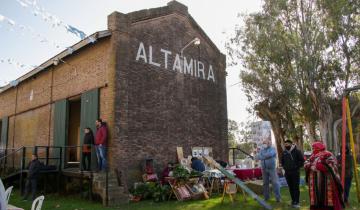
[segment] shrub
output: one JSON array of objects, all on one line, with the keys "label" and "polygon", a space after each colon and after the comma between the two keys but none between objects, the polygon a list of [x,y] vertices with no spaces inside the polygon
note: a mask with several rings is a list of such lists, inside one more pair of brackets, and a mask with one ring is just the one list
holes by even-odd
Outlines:
[{"label": "shrub", "polygon": [[173,175],[177,180],[181,180],[186,181],[188,180],[190,176],[190,172],[187,169],[180,165],[179,165],[175,167],[173,171]]}]

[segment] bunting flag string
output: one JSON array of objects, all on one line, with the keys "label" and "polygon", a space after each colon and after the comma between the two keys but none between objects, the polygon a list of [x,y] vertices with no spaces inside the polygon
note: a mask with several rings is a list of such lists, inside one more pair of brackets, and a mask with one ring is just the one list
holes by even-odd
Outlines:
[{"label": "bunting flag string", "polygon": [[[15,67],[17,73],[15,74],[21,75],[25,72],[36,67],[37,66],[31,65],[27,65],[15,60],[16,59],[10,58],[0,58],[0,64],[7,64]],[[3,86],[7,85],[10,82],[2,78],[2,80],[0,80],[0,89],[2,85]]]},{"label": "bunting flag string", "polygon": [[31,65],[27,65],[17,61],[15,59],[9,58],[0,58],[0,64],[7,64],[12,65],[18,69],[26,70],[27,69],[34,68],[37,66]]},{"label": "bunting flag string", "polygon": [[17,29],[21,31],[21,35],[25,35],[25,33],[30,33],[33,39],[37,39],[39,42],[43,43],[47,43],[57,48],[65,48],[58,43],[50,40],[43,35],[39,33],[36,33],[34,29],[28,26],[22,25],[23,24],[18,24],[13,20],[5,16],[0,14],[0,23],[5,23],[10,29],[10,31],[14,31],[14,29]]},{"label": "bunting flag string", "polygon": [[43,21],[50,23],[53,28],[56,27],[63,27],[67,32],[72,34],[80,38],[81,39],[83,39],[87,36],[84,32],[73,26],[65,23],[57,17],[48,12],[42,7],[38,4],[37,0],[16,0],[22,7],[31,9],[33,15],[42,18]]}]

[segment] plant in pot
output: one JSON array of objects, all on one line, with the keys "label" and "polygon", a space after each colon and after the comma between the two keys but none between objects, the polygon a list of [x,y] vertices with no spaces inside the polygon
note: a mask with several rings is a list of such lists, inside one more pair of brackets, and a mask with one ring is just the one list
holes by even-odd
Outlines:
[{"label": "plant in pot", "polygon": [[159,202],[166,201],[170,194],[171,189],[170,188],[168,185],[157,185],[154,190],[153,194],[153,198],[154,202]]},{"label": "plant in pot", "polygon": [[147,194],[148,188],[146,184],[143,183],[138,185],[129,192],[133,195],[132,196],[131,200],[137,202],[141,200],[142,199],[144,199],[146,194]]},{"label": "plant in pot", "polygon": [[173,176],[179,181],[186,182],[188,179],[189,181],[190,173],[186,168],[181,165],[179,165],[175,167],[173,171]]}]

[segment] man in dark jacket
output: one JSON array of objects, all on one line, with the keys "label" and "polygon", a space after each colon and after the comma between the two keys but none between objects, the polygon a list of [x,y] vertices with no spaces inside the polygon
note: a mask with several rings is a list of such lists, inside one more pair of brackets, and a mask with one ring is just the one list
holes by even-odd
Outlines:
[{"label": "man in dark jacket", "polygon": [[199,159],[195,157],[194,156],[191,160],[192,164],[191,163],[191,168],[196,171],[201,172],[205,171],[205,166],[203,162]]},{"label": "man in dark jacket", "polygon": [[100,119],[97,119],[96,122],[96,127],[97,129],[95,137],[95,145],[96,153],[98,161],[98,169],[101,171],[105,171],[107,162],[106,159],[106,152],[107,152],[106,148],[107,144],[108,132],[106,124]]},{"label": "man in dark jacket", "polygon": [[286,140],[284,146],[285,148],[282,157],[281,162],[282,166],[285,171],[285,176],[289,189],[292,200],[292,207],[296,208],[300,208],[299,202],[300,192],[299,188],[300,180],[300,168],[303,167],[304,163],[304,158],[302,153],[291,140]]},{"label": "man in dark jacket", "polygon": [[32,160],[29,164],[28,171],[29,169],[28,174],[27,181],[25,187],[25,194],[23,198],[23,200],[27,200],[27,198],[31,190],[32,196],[32,200],[34,200],[36,195],[37,183],[37,181],[42,165],[38,159],[37,155],[35,154],[32,155]]}]

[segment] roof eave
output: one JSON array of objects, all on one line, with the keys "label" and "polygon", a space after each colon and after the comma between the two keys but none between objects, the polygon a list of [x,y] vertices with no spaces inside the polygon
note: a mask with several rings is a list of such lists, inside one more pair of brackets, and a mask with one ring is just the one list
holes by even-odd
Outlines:
[{"label": "roof eave", "polygon": [[[55,60],[61,60],[79,50],[89,45],[95,43],[89,40],[96,40],[107,37],[111,35],[111,31],[107,30],[103,30],[105,31],[99,31],[94,33],[75,44],[69,47],[73,50],[69,52],[68,48],[64,50],[55,56],[49,59],[34,69],[23,75],[15,80],[14,79],[15,83],[11,84],[10,83],[0,88],[0,93],[2,93],[11,88],[16,86],[22,82],[32,77],[42,71],[44,71],[49,67],[53,65]],[[12,84],[17,84],[15,85]]]}]

